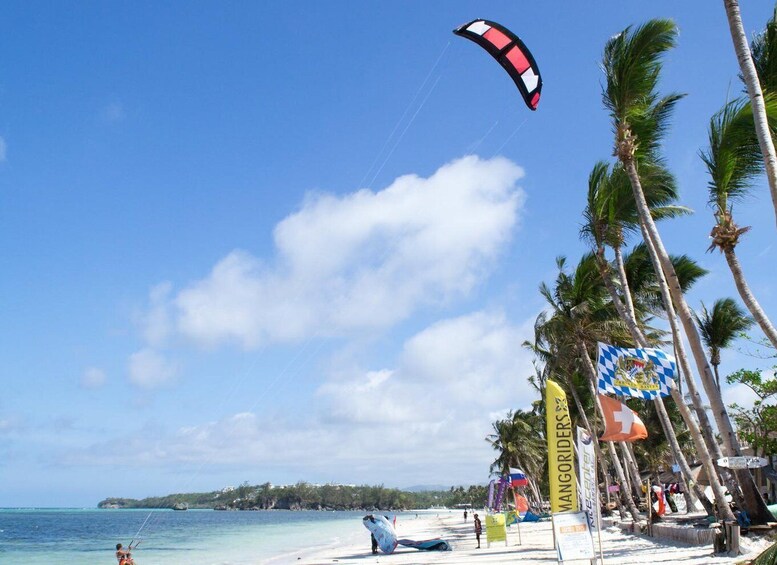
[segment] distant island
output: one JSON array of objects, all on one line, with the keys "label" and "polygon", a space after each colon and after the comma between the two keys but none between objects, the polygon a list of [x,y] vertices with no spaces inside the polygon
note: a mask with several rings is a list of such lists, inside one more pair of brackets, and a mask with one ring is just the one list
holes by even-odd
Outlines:
[{"label": "distant island", "polygon": [[319,485],[302,482],[291,485],[276,486],[269,483],[251,486],[247,482],[237,487],[226,487],[216,491],[201,493],[181,493],[141,499],[117,498],[107,498],[99,502],[97,506],[102,509],[128,509],[132,508],[155,509],[175,509],[252,510],[368,510],[393,511],[439,507],[454,507],[464,505],[481,505],[486,499],[486,487],[478,485],[451,487],[447,490],[422,490],[418,487],[408,490],[386,488],[381,486],[327,484]]}]

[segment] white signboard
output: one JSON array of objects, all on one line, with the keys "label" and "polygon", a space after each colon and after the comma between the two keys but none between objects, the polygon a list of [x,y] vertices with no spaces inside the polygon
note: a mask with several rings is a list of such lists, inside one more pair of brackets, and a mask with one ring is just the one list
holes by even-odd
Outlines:
[{"label": "white signboard", "polygon": [[599,508],[597,479],[596,476],[596,462],[595,451],[593,442],[594,440],[586,430],[578,426],[577,429],[577,444],[578,450],[581,509],[585,512],[588,517],[589,528],[593,531],[597,531],[597,513]]},{"label": "white signboard", "polygon": [[587,516],[584,512],[564,512],[552,514],[552,516],[559,562],[595,559],[595,554],[592,536],[589,528]]},{"label": "white signboard", "polygon": [[742,456],[738,457],[724,457],[717,460],[718,465],[721,467],[733,469],[749,469],[763,467],[768,464],[768,460],[760,457],[749,457]]}]

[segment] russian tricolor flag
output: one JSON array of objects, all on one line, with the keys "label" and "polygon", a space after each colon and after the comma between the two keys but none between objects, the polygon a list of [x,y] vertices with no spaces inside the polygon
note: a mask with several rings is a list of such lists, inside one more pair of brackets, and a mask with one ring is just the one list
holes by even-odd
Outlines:
[{"label": "russian tricolor flag", "polygon": [[528,485],[528,481],[525,474],[522,470],[515,468],[509,468],[510,474],[510,482],[512,487],[523,487]]}]

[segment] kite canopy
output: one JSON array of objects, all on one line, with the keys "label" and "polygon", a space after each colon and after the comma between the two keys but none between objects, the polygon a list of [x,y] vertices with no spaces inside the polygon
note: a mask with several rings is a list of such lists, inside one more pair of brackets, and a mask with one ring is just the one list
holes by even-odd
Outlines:
[{"label": "kite canopy", "polygon": [[463,25],[454,30],[454,34],[470,39],[488,51],[502,66],[509,74],[517,86],[527,106],[532,110],[536,110],[539,102],[542,85],[542,80],[536,63],[533,56],[520,39],[512,32],[500,24],[487,20],[478,19]]}]

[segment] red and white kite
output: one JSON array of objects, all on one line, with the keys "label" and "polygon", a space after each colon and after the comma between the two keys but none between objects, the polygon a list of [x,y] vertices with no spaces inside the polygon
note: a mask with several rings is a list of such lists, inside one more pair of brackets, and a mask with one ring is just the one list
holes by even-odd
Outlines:
[{"label": "red and white kite", "polygon": [[528,107],[532,110],[536,110],[539,102],[542,85],[542,79],[537,65],[532,55],[523,42],[512,32],[500,24],[487,20],[478,19],[463,25],[454,30],[454,34],[470,39],[488,51],[502,66],[509,74],[519,89]]}]

